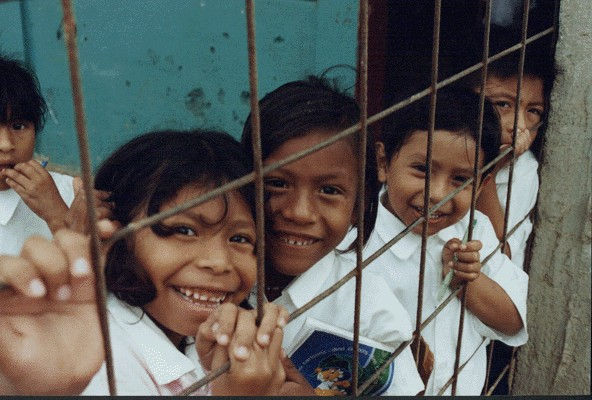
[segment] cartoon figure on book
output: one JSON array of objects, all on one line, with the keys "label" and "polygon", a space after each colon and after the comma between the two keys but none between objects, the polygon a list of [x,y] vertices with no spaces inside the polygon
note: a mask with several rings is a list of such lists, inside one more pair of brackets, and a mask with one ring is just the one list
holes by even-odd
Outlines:
[{"label": "cartoon figure on book", "polygon": [[345,395],[352,394],[344,389],[350,387],[351,374],[349,372],[351,368],[351,364],[348,360],[332,354],[320,362],[318,367],[314,370],[317,372],[317,380],[320,381],[319,385],[315,387],[315,394],[323,396],[338,395]]}]

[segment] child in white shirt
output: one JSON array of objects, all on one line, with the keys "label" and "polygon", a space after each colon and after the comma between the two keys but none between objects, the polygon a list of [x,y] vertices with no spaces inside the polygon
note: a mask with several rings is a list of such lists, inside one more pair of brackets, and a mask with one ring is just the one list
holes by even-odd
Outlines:
[{"label": "child in white shirt", "polygon": [[[356,220],[356,203],[360,195],[357,191],[357,162],[356,137],[352,136],[338,141],[301,159],[283,166],[265,175],[264,180],[266,196],[266,297],[292,313],[355,268],[355,262],[351,262],[335,249]],[[260,102],[261,140],[264,165],[269,165],[308,148],[359,122],[359,110],[354,100],[330,87],[320,79],[311,77],[307,80],[290,82],[267,94]],[[379,276],[363,271],[360,325],[360,335],[396,348],[411,337],[412,332],[409,317],[396,298],[388,292],[385,282]],[[289,349],[307,317],[313,317],[323,322],[353,332],[355,283],[353,279],[284,327],[284,347]],[[424,388],[408,348],[394,360],[395,377],[384,394],[397,395],[416,395]],[[371,232],[375,220],[377,183],[375,165],[371,162],[366,170],[365,237]],[[244,126],[242,142],[248,152],[251,148],[251,126],[249,117]],[[373,142],[368,140],[368,155],[373,156]]]},{"label": "child in white shirt", "polygon": [[[438,294],[444,278],[451,268],[454,272],[450,288],[466,283],[466,311],[463,332],[460,365],[467,363],[459,375],[456,395],[479,395],[483,386],[486,367],[485,345],[492,339],[498,339],[515,346],[523,344],[527,340],[526,325],[526,300],[528,277],[504,255],[498,252],[483,266],[480,261],[495,248],[498,242],[488,218],[476,211],[474,216],[477,221],[471,241],[461,245],[460,239],[467,230],[472,186],[469,185],[429,217],[424,280],[422,322],[426,319],[442,301]],[[424,99],[401,112],[383,134],[382,141],[377,144],[378,175],[385,188],[380,198],[376,227],[365,249],[365,258],[373,253],[423,215],[427,135],[429,120],[429,99]],[[433,206],[472,176],[478,127],[478,95],[464,90],[440,90],[437,96],[435,127],[433,139],[429,207]],[[412,317],[416,320],[422,224],[420,224],[371,264],[367,268],[383,276],[394,293]],[[435,359],[434,368],[427,384],[425,395],[436,395],[453,375],[461,302],[455,298],[421,333],[433,353]],[[483,130],[479,164],[480,168],[496,157],[499,151],[499,120],[491,104],[486,103],[483,120]],[[485,175],[480,185],[492,177]],[[449,385],[444,394],[451,394]]]},{"label": "child in white shirt", "polygon": [[[250,312],[235,308],[250,291],[255,280],[256,264],[254,252],[255,234],[250,186],[246,186],[166,218],[155,225],[142,228],[115,243],[108,253],[105,268],[106,284],[109,291],[107,305],[117,393],[123,395],[179,395],[205,375],[197,357],[194,337],[202,323],[214,313],[237,315],[235,335],[216,338],[220,346],[210,346],[214,355],[206,364],[214,370],[230,359],[231,370],[196,392],[200,394],[245,395],[279,394],[287,376],[281,362],[282,321],[288,314],[271,304],[266,307],[261,326],[257,328]],[[11,393],[77,393],[100,365],[102,351],[97,351],[97,343],[101,344],[94,304],[87,290],[86,304],[80,302],[80,277],[89,274],[87,241],[70,231],[59,231],[54,243],[38,237],[28,239],[21,257],[0,257],[0,281],[15,288],[1,291],[9,300],[26,300],[10,315],[0,306],[0,326],[3,351],[0,360],[0,390]],[[106,160],[97,173],[96,187],[111,192],[109,200],[115,202],[114,216],[125,225],[171,208],[245,174],[246,170],[242,147],[228,135],[210,131],[162,131],[139,136],[122,147]],[[82,393],[92,395],[109,394],[104,366]],[[46,314],[27,315],[27,303],[44,305],[62,311]],[[80,371],[74,365],[82,357],[88,357]],[[48,382],[46,388],[29,382]],[[48,345],[48,339],[64,338]],[[86,333],[86,345],[81,336],[81,331]],[[40,375],[31,377],[27,369]],[[55,361],[50,356],[57,352]]]}]

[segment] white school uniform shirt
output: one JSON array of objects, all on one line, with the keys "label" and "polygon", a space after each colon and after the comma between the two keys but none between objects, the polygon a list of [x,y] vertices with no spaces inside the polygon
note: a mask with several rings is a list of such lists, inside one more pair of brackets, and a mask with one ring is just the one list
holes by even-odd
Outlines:
[{"label": "white school uniform shirt", "polygon": [[[131,306],[124,302],[117,299],[112,293],[107,296],[107,305],[115,382],[118,395],[180,395],[185,389],[206,375],[200,364],[195,346],[191,344],[185,347],[185,355],[178,350],[159,327],[138,307]],[[82,395],[109,395],[105,363],[83,391]],[[194,394],[205,395],[210,394],[207,385],[197,390]],[[193,343],[193,339],[188,342]]]},{"label": "white school uniform shirt", "polygon": [[[511,336],[503,334],[487,326],[468,310],[465,310],[460,366],[469,360],[458,376],[456,395],[479,395],[484,384],[486,371],[486,346],[490,340],[500,340],[509,345],[516,346],[524,344],[528,338],[526,324],[526,300],[528,285],[528,276],[505,255],[498,251],[480,270],[501,286],[515,305],[524,324],[523,328],[516,334]],[[367,267],[371,272],[381,275],[411,317],[413,325],[416,319],[419,272],[421,249],[421,236],[411,232],[401,239]],[[434,354],[434,368],[426,386],[425,395],[436,395],[453,375],[461,305],[460,300],[456,297],[420,332]],[[441,255],[444,244],[452,238],[462,238],[468,226],[469,213],[457,223],[448,227],[429,237],[427,241],[422,314],[422,323],[451,292],[448,288],[444,299],[438,300],[438,292],[443,281]],[[364,249],[364,259],[379,249],[407,227],[379,202],[376,225]],[[499,243],[488,217],[476,210],[475,215],[477,222],[473,232],[473,238],[482,242],[483,247],[480,253],[482,259],[492,251]],[[452,394],[450,385],[443,394]],[[351,240],[352,234],[347,237]]]},{"label": "white school uniform shirt", "polygon": [[[396,349],[402,342],[410,339],[413,334],[409,316],[394,295],[393,297],[382,277],[363,271],[362,284],[360,324],[360,335],[385,344]],[[273,302],[284,307],[291,313],[301,307],[355,268],[355,264],[333,251],[290,283]],[[308,316],[326,323],[353,332],[355,289],[355,276],[329,296],[288,324],[284,329],[283,347],[289,349]],[[408,346],[394,361],[394,379],[384,395],[415,395],[424,389],[424,385],[417,371],[411,351]],[[252,295],[249,302],[257,302]]]},{"label": "white school uniform shirt", "polygon": [[[33,235],[40,235],[48,239],[52,239],[52,234],[46,222],[36,214],[26,205],[17,192],[10,188],[0,192],[0,254],[18,255],[26,239]],[[73,177],[55,172],[49,171],[62,198],[69,208],[74,198],[74,192],[72,184]]]},{"label": "white school uniform shirt", "polygon": [[[510,212],[508,222],[508,232],[534,208],[537,198],[539,185],[538,168],[538,163],[532,151],[528,150],[517,158],[514,165],[512,189],[510,207]],[[526,219],[507,240],[511,250],[512,261],[520,267],[524,267],[526,243],[532,230],[533,225],[530,219]],[[509,178],[509,164],[497,173],[495,179],[498,197],[503,210],[505,213]]]}]

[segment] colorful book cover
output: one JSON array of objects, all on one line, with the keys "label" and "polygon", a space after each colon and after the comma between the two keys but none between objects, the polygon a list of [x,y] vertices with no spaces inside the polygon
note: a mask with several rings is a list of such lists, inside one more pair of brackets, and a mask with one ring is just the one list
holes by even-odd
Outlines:
[{"label": "colorful book cover", "polygon": [[[295,349],[288,353],[292,361],[303,376],[307,379],[314,389],[317,395],[353,395],[352,384],[353,333],[326,324],[308,317],[296,342]],[[364,383],[385,361],[392,354],[393,350],[379,343],[366,338],[360,337],[359,351],[358,384]],[[385,392],[392,382],[394,374],[394,362],[380,374],[377,380],[364,391],[362,395],[379,395]]]}]

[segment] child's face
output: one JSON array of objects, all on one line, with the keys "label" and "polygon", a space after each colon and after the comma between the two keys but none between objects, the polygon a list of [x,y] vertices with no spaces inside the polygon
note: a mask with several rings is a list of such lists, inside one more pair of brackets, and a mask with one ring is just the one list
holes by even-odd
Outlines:
[{"label": "child's face", "polygon": [[[265,176],[265,190],[268,197],[266,204],[267,231],[266,238],[266,251],[274,269],[286,275],[295,276],[303,273],[331,251],[342,241],[350,226],[356,200],[357,183],[356,164],[357,158],[349,141],[345,139],[337,142],[300,160],[286,165]],[[319,129],[310,132],[305,136],[288,140],[263,161],[265,165],[274,163],[296,152],[301,151],[331,136],[336,132]]]},{"label": "child's face", "polygon": [[[144,307],[145,311],[162,326],[173,341],[187,335],[195,335],[199,325],[223,302],[239,303],[245,298],[254,284],[256,273],[256,260],[254,252],[255,226],[249,207],[236,191],[227,194],[228,203],[226,208],[223,198],[219,197],[162,221],[162,227],[173,232],[171,236],[158,236],[148,227],[138,231],[133,240],[135,258],[148,274],[157,291],[156,298]],[[186,185],[172,200],[160,207],[162,211],[204,193],[204,189]]]},{"label": "child's face", "polygon": [[32,158],[35,144],[35,128],[32,122],[24,121],[12,121],[6,124],[0,124],[0,190],[7,190],[9,187],[2,172],[5,168],[12,168],[19,163],[28,161]]},{"label": "child's face", "polygon": [[[399,151],[390,160],[386,160],[383,143],[378,143],[377,150],[379,180],[387,185],[387,196],[383,204],[405,224],[409,225],[423,215],[425,169],[427,142],[427,131],[416,131],[410,135]],[[473,175],[475,141],[470,137],[450,131],[435,131],[433,136],[429,207],[432,207]],[[472,186],[468,185],[451,200],[446,203],[433,214],[428,223],[428,235],[432,235],[441,230],[459,221],[470,210]],[[422,223],[412,230],[418,234],[422,233]],[[483,160],[484,154],[481,150],[480,160]]]},{"label": "child's face", "polygon": [[[517,152],[521,154],[528,149],[536,137],[538,129],[538,125],[541,121],[544,113],[544,106],[543,83],[542,79],[528,75],[523,76],[521,91],[521,101],[518,112],[518,141],[523,134],[524,145],[517,147]],[[502,78],[495,76],[489,76],[485,88],[485,95],[495,106],[499,112],[502,128],[501,145],[511,145],[516,104],[517,86],[517,77]]]}]

